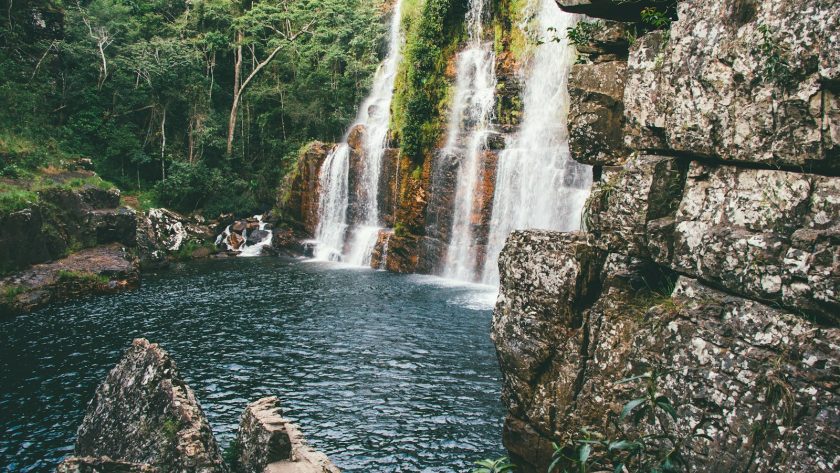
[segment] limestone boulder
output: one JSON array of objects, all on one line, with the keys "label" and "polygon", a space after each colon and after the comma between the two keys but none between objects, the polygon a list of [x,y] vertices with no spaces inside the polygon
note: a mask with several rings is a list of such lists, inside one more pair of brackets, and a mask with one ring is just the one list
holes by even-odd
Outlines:
[{"label": "limestone boulder", "polygon": [[118,461],[112,460],[106,457],[97,458],[93,457],[69,457],[61,462],[56,468],[56,473],[159,473],[161,470],[146,464]]},{"label": "limestone boulder", "polygon": [[144,339],[136,339],[104,381],[97,389],[78,430],[75,451],[75,456],[106,457],[120,461],[146,464],[164,471],[201,472],[225,472],[226,468],[209,424],[192,390],[182,379],[174,362],[164,350]]},{"label": "limestone boulder", "polygon": [[537,380],[550,376],[555,398],[559,399],[570,396],[574,388],[577,369],[576,363],[570,359],[568,364],[552,363],[552,359],[562,352],[569,356],[580,343],[581,308],[597,295],[599,275],[604,255],[595,245],[592,237],[582,233],[535,231],[514,231],[508,239],[499,259],[500,275],[500,288],[492,324],[492,338],[495,344],[503,376],[503,400],[514,417],[537,419],[546,417],[550,404],[535,404],[530,401],[536,394]]}]

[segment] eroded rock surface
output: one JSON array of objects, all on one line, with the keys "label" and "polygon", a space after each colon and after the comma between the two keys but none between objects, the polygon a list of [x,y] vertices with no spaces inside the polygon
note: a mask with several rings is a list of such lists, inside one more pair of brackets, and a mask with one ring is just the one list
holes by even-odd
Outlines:
[{"label": "eroded rock surface", "polygon": [[[840,25],[840,4],[829,0],[790,1],[714,0],[687,0],[678,3],[678,18],[667,35],[659,33],[641,38],[631,49],[625,108],[628,126],[626,141],[634,149],[664,149],[727,160],[836,172],[840,169],[836,88],[840,50],[836,47]],[[770,68],[781,60],[786,66]]]},{"label": "eroded rock surface", "polygon": [[243,415],[236,440],[240,452],[234,470],[246,473],[261,473],[265,472],[280,473],[339,473],[338,468],[333,465],[326,456],[310,448],[306,443],[298,428],[283,417],[280,408],[279,398],[274,397],[266,397],[249,404]]},{"label": "eroded rock surface", "polygon": [[164,471],[203,472],[226,472],[218,446],[205,416],[192,390],[181,378],[174,362],[164,350],[144,339],[136,339],[117,365],[98,388],[79,429],[75,449],[76,456],[108,457],[114,460],[146,464]]}]

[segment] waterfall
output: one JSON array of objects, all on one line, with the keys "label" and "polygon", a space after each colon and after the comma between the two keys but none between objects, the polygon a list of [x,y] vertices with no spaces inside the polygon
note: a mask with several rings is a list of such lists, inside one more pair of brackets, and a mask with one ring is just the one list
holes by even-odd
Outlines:
[{"label": "waterfall", "polygon": [[531,228],[571,231],[579,228],[583,206],[589,194],[592,179],[590,167],[571,160],[568,144],[567,118],[569,106],[567,84],[569,72],[576,59],[576,51],[565,41],[551,41],[555,35],[564,37],[567,29],[576,23],[576,16],[561,11],[554,0],[535,0],[538,4],[537,20],[539,36],[546,39],[536,49],[532,58],[526,66],[526,77],[523,101],[523,121],[519,132],[508,140],[505,150],[499,156],[487,253],[481,281],[491,284],[498,283],[497,259],[507,237],[513,230]]},{"label": "waterfall", "polygon": [[467,16],[468,44],[458,56],[454,97],[449,117],[446,143],[442,153],[442,159],[459,159],[456,194],[454,201],[452,231],[444,265],[444,277],[462,280],[475,280],[479,256],[474,239],[473,218],[481,161],[492,126],[496,82],[495,71],[495,56],[492,42],[482,40],[487,0],[470,0]]},{"label": "waterfall", "polygon": [[[320,171],[319,221],[315,234],[317,244],[314,253],[315,259],[341,261],[357,265],[368,265],[380,228],[380,218],[378,205],[379,183],[383,159],[387,144],[390,111],[395,79],[400,57],[401,36],[400,32],[401,0],[395,3],[391,18],[388,52],[375,76],[371,92],[361,105],[358,116],[346,133],[341,143],[335,147],[324,162]],[[352,131],[361,126],[363,131],[361,147],[361,172],[353,186],[359,190],[355,195],[350,184],[350,161],[353,155],[348,139]],[[348,210],[351,204],[351,195],[359,200],[355,203],[356,213],[352,221],[348,221]]]}]

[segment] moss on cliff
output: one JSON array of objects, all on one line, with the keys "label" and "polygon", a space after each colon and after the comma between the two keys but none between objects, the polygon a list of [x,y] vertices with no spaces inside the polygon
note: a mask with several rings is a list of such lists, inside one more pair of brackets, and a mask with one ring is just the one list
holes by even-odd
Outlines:
[{"label": "moss on cliff", "polygon": [[392,129],[401,146],[403,155],[409,157],[415,165],[421,163],[436,146],[442,132],[450,85],[447,70],[449,62],[454,56],[463,35],[463,21],[466,4],[465,0],[407,0],[403,7],[403,27],[406,39],[405,56],[400,65],[396,80],[392,116]]}]

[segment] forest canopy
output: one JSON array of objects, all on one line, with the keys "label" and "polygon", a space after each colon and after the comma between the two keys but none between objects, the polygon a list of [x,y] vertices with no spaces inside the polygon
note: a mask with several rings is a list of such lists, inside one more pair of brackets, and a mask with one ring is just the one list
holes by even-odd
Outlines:
[{"label": "forest canopy", "polygon": [[209,215],[230,211],[245,213],[270,206],[276,186],[304,143],[313,139],[338,140],[365,95],[384,50],[386,1],[378,0],[281,0],[249,1],[225,0],[3,0],[0,30],[0,178],[21,179],[39,167],[77,156],[91,158],[98,173],[128,192],[143,194],[156,203],[184,211],[202,210]]}]

